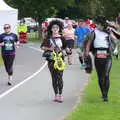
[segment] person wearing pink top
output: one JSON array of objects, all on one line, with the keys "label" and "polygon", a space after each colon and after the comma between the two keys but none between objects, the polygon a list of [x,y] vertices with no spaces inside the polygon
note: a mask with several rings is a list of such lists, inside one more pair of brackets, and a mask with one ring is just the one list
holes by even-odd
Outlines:
[{"label": "person wearing pink top", "polygon": [[68,25],[68,27],[63,30],[63,35],[66,41],[67,47],[66,46],[66,51],[68,58],[68,64],[71,65],[72,63],[72,51],[74,50],[72,50],[74,47],[74,39],[75,41],[74,31],[75,31],[73,27],[71,22],[69,20]]}]

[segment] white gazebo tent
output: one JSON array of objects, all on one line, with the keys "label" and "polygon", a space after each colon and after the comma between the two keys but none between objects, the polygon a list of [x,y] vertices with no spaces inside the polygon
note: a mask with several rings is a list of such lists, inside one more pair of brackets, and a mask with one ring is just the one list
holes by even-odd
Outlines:
[{"label": "white gazebo tent", "polygon": [[11,7],[7,5],[4,1],[5,0],[0,0],[0,34],[4,32],[3,27],[4,24],[10,24],[12,28],[11,27],[12,30],[11,31],[15,33],[17,33],[17,27],[18,21],[17,23],[18,19],[18,10]]}]

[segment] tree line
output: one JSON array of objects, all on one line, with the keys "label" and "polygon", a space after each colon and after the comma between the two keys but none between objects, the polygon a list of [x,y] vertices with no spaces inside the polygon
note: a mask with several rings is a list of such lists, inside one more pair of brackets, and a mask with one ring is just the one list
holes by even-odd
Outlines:
[{"label": "tree line", "polygon": [[120,0],[6,0],[4,1],[10,5],[10,6],[18,9],[19,11],[19,18],[31,16],[29,17],[32,17],[38,21],[40,22],[44,20],[44,18],[49,17],[58,17],[63,18],[67,16],[71,18],[72,19],[84,19],[93,18],[98,15],[104,15],[107,19],[112,20],[117,16],[120,11]]}]

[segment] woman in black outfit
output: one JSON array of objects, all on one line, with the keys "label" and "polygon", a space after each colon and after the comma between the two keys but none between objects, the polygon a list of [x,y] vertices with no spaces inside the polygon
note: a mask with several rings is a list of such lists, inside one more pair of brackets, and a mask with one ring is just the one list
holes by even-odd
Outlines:
[{"label": "woman in black outfit", "polygon": [[99,86],[102,94],[103,101],[108,101],[108,93],[110,85],[110,83],[109,76],[112,64],[112,60],[111,53],[112,50],[111,45],[112,43],[108,33],[105,28],[106,28],[105,23],[104,17],[100,16],[95,20],[95,21],[97,25],[97,27],[94,31],[93,30],[89,36],[89,38],[87,42],[86,40],[85,49],[85,56],[88,56],[89,55],[89,51],[92,51],[93,54],[95,59],[94,59],[96,71],[97,73]]},{"label": "woman in black outfit", "polygon": [[[63,23],[61,21],[57,20],[54,20],[50,22],[47,30],[47,39],[43,41],[42,46],[41,44],[41,49],[45,51],[51,51],[51,54],[53,50],[56,50],[56,48],[59,48],[59,50],[62,50],[66,48],[66,45],[65,40],[62,36],[61,34],[63,29]],[[53,58],[49,57],[47,58],[46,58],[48,62],[48,67],[51,74],[52,80],[52,84],[54,91],[55,94],[54,101],[61,102],[63,102],[63,98],[62,94],[63,90],[63,70],[58,70],[54,68],[54,62],[55,62]],[[64,56],[62,56],[62,59],[64,59]]]},{"label": "woman in black outfit", "polygon": [[9,79],[8,84],[8,85],[12,85],[13,70],[13,66],[16,53],[16,49],[15,49],[16,47],[14,46],[19,45],[19,43],[17,35],[11,32],[11,25],[9,24],[5,24],[4,27],[4,33],[0,34],[0,42],[1,50],[1,54],[4,64],[6,71],[8,75],[8,81]]}]

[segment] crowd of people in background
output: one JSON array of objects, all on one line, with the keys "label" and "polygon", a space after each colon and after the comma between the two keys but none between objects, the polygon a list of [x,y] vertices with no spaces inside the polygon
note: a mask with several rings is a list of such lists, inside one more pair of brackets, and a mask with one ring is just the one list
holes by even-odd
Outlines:
[{"label": "crowd of people in background", "polygon": [[[115,23],[114,24],[106,19],[104,16],[97,16],[96,19],[92,20],[80,20],[76,22],[73,24],[72,20],[69,19],[69,17],[66,17],[64,21],[65,22],[61,21],[62,24],[63,22],[63,30],[59,32],[59,35],[63,37],[65,41],[66,47],[64,48],[65,54],[62,55],[68,56],[67,57],[68,59],[67,60],[69,65],[75,64],[73,62],[74,57],[74,53],[73,49],[76,48],[77,48],[78,58],[80,62],[80,68],[85,70],[87,73],[91,73],[93,68],[93,64],[92,59],[90,54],[92,54],[94,59],[94,62],[98,78],[98,81],[102,96],[103,100],[103,101],[107,102],[108,100],[108,93],[110,85],[110,80],[109,76],[112,65],[112,55],[116,55],[118,59],[119,55],[119,53],[118,49],[120,38],[120,14],[116,19]],[[48,31],[49,26],[49,22],[44,26],[45,28],[43,32],[43,41],[46,41],[47,36],[48,38],[49,29]],[[55,101],[59,101],[61,100],[57,99],[57,96],[58,92],[55,92]],[[58,76],[52,74],[51,73],[52,79],[56,76],[56,80],[57,82],[57,77],[60,78],[58,74]],[[55,91],[54,79],[53,81],[53,88]],[[58,85],[58,89],[60,87],[59,83]],[[54,20],[50,22],[50,23],[54,21],[55,23],[55,20]],[[62,102],[63,102],[63,98],[61,101]],[[54,68],[51,69],[54,70]]]},{"label": "crowd of people in background", "polygon": [[[78,54],[78,58],[80,62],[80,68],[85,70],[86,73],[91,73],[93,68],[93,65],[91,55],[92,53],[94,60],[94,62],[98,78],[98,81],[102,96],[104,102],[108,101],[108,93],[110,85],[110,80],[109,76],[112,65],[112,55],[116,56],[116,58],[119,58],[119,54],[120,32],[120,13],[117,18],[116,17],[115,22],[112,22],[108,20],[103,16],[98,16],[93,20],[77,20],[79,21],[73,23],[73,20],[70,20],[68,16],[63,21],[59,19],[55,19],[48,22],[47,19],[42,23],[42,29],[41,27],[42,35],[41,33],[42,40],[41,49],[45,51],[44,52],[43,58],[44,56],[48,62],[48,68],[50,72],[52,80],[52,84],[55,96],[54,97],[54,101],[58,102],[62,102],[64,101],[63,96],[63,88],[64,84],[63,79],[63,74],[65,67],[65,57],[67,57],[68,66],[73,64],[74,54],[75,54],[73,49],[76,48],[76,50]],[[21,39],[27,39],[27,25],[23,22],[25,21],[21,21],[19,26],[18,27],[19,38],[18,39],[17,35],[11,32],[11,25],[7,24],[4,25],[4,33],[0,34],[0,43],[4,65],[7,73],[8,73],[8,85],[12,85],[13,67],[15,56],[16,51],[15,48],[16,44],[18,47],[19,43],[20,42],[24,41]]]}]

